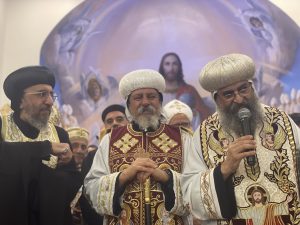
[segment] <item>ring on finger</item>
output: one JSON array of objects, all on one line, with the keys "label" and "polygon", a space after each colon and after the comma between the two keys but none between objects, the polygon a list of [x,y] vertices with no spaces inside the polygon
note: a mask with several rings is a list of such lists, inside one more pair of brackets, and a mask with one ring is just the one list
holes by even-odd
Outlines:
[{"label": "ring on finger", "polygon": [[63,152],[64,153],[66,153],[70,150],[68,149],[70,148],[66,147]]}]

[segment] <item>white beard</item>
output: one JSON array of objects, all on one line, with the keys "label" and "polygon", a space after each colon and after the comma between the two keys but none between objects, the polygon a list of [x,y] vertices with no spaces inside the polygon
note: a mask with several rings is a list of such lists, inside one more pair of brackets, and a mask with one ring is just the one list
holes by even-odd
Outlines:
[{"label": "white beard", "polygon": [[[147,107],[140,107],[138,110],[138,115],[133,115],[133,121],[138,125],[141,130],[145,130],[149,128],[151,128],[155,130],[159,127],[161,114],[161,106],[157,111],[153,106],[149,106]],[[143,114],[143,112],[150,112],[153,114]]]}]

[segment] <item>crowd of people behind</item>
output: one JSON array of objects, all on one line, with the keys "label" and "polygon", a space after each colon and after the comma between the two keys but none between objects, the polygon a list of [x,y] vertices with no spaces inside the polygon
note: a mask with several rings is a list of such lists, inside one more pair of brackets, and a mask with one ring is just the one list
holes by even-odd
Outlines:
[{"label": "crowd of people behind", "polygon": [[[208,63],[201,71],[199,78],[201,87],[211,93],[212,99],[216,107],[216,112],[212,113],[210,108],[206,106],[195,89],[184,81],[181,62],[176,53],[168,53],[162,59],[159,71],[147,69],[135,70],[123,76],[119,83],[119,91],[124,100],[124,106],[119,104],[109,105],[103,110],[101,115],[103,126],[98,137],[99,145],[89,144],[90,136],[89,131],[79,126],[63,129],[57,113],[53,115],[53,104],[57,97],[53,91],[55,80],[53,72],[44,66],[30,66],[21,68],[8,75],[3,86],[5,94],[11,101],[10,108],[1,111],[0,126],[1,131],[0,144],[0,223],[4,225],[103,225],[132,224],[146,225],[185,224],[299,224],[300,218],[299,180],[300,162],[300,113],[289,115],[280,110],[260,103],[252,81],[255,74],[255,66],[252,59],[242,54],[231,54],[220,57]],[[195,119],[203,121],[198,127],[194,127]],[[240,112],[250,112],[244,117]]]}]

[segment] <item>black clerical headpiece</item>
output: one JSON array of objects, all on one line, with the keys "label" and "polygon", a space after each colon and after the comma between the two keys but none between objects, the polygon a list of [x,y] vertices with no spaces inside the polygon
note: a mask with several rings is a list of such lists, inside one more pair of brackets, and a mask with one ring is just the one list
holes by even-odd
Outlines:
[{"label": "black clerical headpiece", "polygon": [[53,72],[46,67],[42,66],[27,66],[29,67],[24,67],[17,70],[8,75],[3,84],[4,91],[6,95],[11,101],[11,108],[15,111],[19,111],[20,102],[26,88],[36,85],[41,84],[48,84],[54,88],[55,84],[55,78]]},{"label": "black clerical headpiece", "polygon": [[104,109],[102,113],[102,121],[104,122],[106,117],[108,113],[116,111],[118,111],[124,114],[125,116],[125,107],[121,105],[116,104],[112,104],[114,105],[111,105]]}]

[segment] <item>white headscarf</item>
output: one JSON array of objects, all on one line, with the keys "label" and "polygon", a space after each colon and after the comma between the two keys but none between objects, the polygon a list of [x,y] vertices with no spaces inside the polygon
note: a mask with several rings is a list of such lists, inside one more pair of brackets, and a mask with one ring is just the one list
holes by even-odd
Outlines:
[{"label": "white headscarf", "polygon": [[190,122],[192,122],[193,116],[193,115],[192,111],[190,107],[184,103],[180,101],[175,99],[166,104],[163,109],[164,109],[164,115],[166,116],[167,122],[167,123],[177,114],[181,113],[185,115],[186,115]]}]

